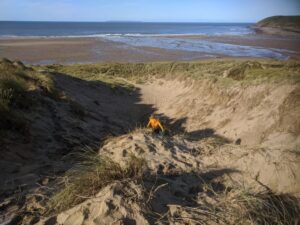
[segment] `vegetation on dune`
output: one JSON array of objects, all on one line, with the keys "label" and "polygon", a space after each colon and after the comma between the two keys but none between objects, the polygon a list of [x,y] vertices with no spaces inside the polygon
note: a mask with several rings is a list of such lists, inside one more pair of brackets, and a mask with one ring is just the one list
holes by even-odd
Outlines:
[{"label": "vegetation on dune", "polygon": [[0,62],[0,131],[9,130],[17,130],[22,132],[26,132],[27,126],[26,121],[21,110],[27,110],[31,108],[34,103],[32,94],[35,90],[40,89],[46,92],[49,96],[54,97],[58,96],[58,92],[55,88],[53,80],[49,77],[45,75],[38,73],[31,68],[25,66],[20,62],[12,62],[7,59],[2,59]]},{"label": "vegetation on dune", "polygon": [[[155,194],[157,189],[166,188],[170,193],[174,193],[173,186],[171,176],[176,184],[176,177],[180,177],[181,173],[175,174],[152,174],[147,171],[146,161],[133,155],[129,157],[125,167],[123,167],[119,164],[106,157],[101,156],[91,150],[87,150],[79,155],[80,163],[62,177],[59,183],[56,187],[58,191],[51,197],[48,203],[48,213],[57,213],[68,209],[88,199],[94,198],[103,188],[116,182],[121,182],[125,189],[130,182],[137,182],[142,189],[145,206],[144,213],[151,216],[154,222],[158,215],[157,221],[168,223],[173,222],[173,223],[188,224],[196,221],[200,224],[261,224],[268,225],[272,224],[287,225],[293,225],[299,223],[300,206],[299,199],[291,195],[285,194],[277,194],[268,190],[263,192],[255,193],[238,184],[231,182],[227,184],[218,181],[210,180],[194,171],[190,175],[198,176],[199,182],[197,189],[201,192],[197,192],[189,204],[183,202],[180,206],[172,204],[173,209],[163,215],[150,211],[152,202],[156,201],[160,202],[160,196]],[[162,186],[159,181],[170,180]],[[145,183],[152,184],[145,187]]]},{"label": "vegetation on dune", "polygon": [[44,66],[45,71],[59,72],[87,80],[99,80],[112,86],[121,86],[131,90],[135,87],[124,80],[126,80],[137,83],[142,83],[155,77],[160,78],[173,78],[177,77],[181,79],[190,78],[197,80],[204,79],[210,79],[221,84],[238,84],[236,83],[253,84],[267,82],[279,82],[281,81],[300,82],[300,63],[292,61],[284,62],[280,61],[262,60],[209,60],[211,61],[191,62],[168,62],[146,63],[121,63],[99,64],[75,65],[58,65]]},{"label": "vegetation on dune", "polygon": [[206,183],[204,182],[202,187],[203,192],[198,199],[198,205],[193,207],[187,206],[178,206],[178,209],[173,213],[177,216],[170,219],[174,222],[185,223],[199,221],[199,224],[238,224],[242,225],[246,224],[269,225],[273,224],[280,225],[290,225],[299,224],[300,220],[300,208],[299,199],[291,195],[285,194],[276,194],[269,191],[265,191],[257,193],[253,193],[240,185],[232,184],[232,186],[224,186],[224,189],[221,191],[217,189],[215,183]]},{"label": "vegetation on dune", "polygon": [[126,164],[124,167],[117,163],[106,157],[100,156],[95,152],[90,149],[86,149],[75,157],[79,157],[80,161],[76,166],[65,174],[60,180],[58,185],[59,187],[58,191],[51,198],[48,204],[48,208],[49,212],[59,212],[65,210],[82,202],[88,198],[93,197],[104,187],[117,181],[123,181],[127,179],[133,180],[141,178],[146,167],[145,160],[132,155],[129,158]]},{"label": "vegetation on dune", "polygon": [[122,79],[121,80],[122,76],[115,76],[115,74],[109,72],[109,68],[114,66],[113,65],[115,64],[106,64],[109,66],[94,64],[88,64],[84,65],[78,64],[74,64],[76,65],[57,65],[43,66],[42,68],[47,71],[50,72],[66,74],[74,77],[89,81],[99,81],[104,83],[109,86],[113,89],[115,89],[119,87],[123,88],[126,90],[130,91],[134,91],[135,89],[134,85],[133,85]]},{"label": "vegetation on dune", "polygon": [[27,94],[29,87],[26,81],[27,76],[24,73],[24,69],[18,67],[14,65],[9,60],[3,59],[5,60],[0,61],[0,131],[8,129],[23,131],[26,129],[26,124],[25,120],[21,114],[16,111],[20,108],[28,108],[31,103],[31,99]]}]

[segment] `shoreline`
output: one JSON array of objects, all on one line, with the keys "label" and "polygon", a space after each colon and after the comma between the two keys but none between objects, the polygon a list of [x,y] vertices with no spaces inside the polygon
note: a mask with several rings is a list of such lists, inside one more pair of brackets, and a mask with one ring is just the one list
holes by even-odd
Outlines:
[{"label": "shoreline", "polygon": [[[196,51],[177,49],[169,49],[164,46],[160,47],[154,46],[136,46],[125,43],[110,40],[98,37],[46,37],[42,38],[38,37],[23,38],[19,37],[17,38],[0,38],[0,58],[8,58],[14,60],[20,60],[30,64],[48,64],[59,63],[63,64],[109,62],[143,62],[166,61],[190,61],[221,58],[263,58],[265,57],[234,56],[221,53]],[[247,36],[223,35],[217,36],[197,35],[163,36],[155,37],[157,40],[164,39],[194,40],[205,41],[210,43],[227,44],[235,46],[261,48],[283,51],[290,59],[300,60],[300,40],[293,36],[281,36],[252,34]]]},{"label": "shoreline", "polygon": [[[298,51],[300,52],[300,35],[282,35],[260,34],[250,34],[248,35],[239,35],[241,36],[233,35],[217,35],[213,36],[203,35],[188,35],[184,36],[185,39],[204,40],[208,40],[208,41],[228,43],[232,44],[245,45],[263,47],[278,48],[282,47],[284,49]],[[178,37],[180,36],[166,36],[164,37],[173,38]]]},{"label": "shoreline", "polygon": [[19,60],[27,64],[57,64],[94,63],[101,62],[105,63],[116,62],[144,62],[167,61],[177,60],[184,61],[207,59],[212,57],[205,57],[204,53],[198,52],[192,52],[173,50],[169,50],[161,48],[147,47],[139,47],[139,48],[98,38],[74,38],[70,39],[66,38],[42,38],[32,38],[30,39],[5,39],[0,40],[0,58],[8,58],[12,60]]}]

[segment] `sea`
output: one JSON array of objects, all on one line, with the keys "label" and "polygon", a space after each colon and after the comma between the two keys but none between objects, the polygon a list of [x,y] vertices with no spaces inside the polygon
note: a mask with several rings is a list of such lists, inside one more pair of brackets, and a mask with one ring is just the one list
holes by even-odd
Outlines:
[{"label": "sea", "polygon": [[[248,23],[164,23],[142,22],[50,22],[7,22],[0,21],[0,38],[30,38],[34,37],[49,38],[53,38],[62,37],[67,38],[84,37],[101,38],[109,41],[118,42],[133,47],[151,47],[175,50],[199,52],[206,54],[209,57],[215,57],[215,55],[224,55],[236,57],[249,57],[272,58],[281,60],[285,60],[289,58],[286,50],[270,48],[265,48],[253,46],[238,45],[225,43],[213,42],[208,40],[186,38],[183,36],[192,35],[215,36],[222,36],[226,35],[235,36],[246,36],[254,34],[254,30],[250,27],[254,24]],[[172,38],[168,37],[175,36]]]},{"label": "sea", "polygon": [[252,33],[251,24],[249,23],[162,23],[140,22],[12,22],[6,21],[8,22],[0,22],[0,37],[90,37],[115,36],[113,35],[122,36],[141,36],[178,35],[246,35]]}]

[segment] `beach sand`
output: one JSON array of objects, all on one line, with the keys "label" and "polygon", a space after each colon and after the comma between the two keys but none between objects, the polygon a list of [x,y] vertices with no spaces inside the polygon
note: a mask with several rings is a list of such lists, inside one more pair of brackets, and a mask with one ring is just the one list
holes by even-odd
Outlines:
[{"label": "beach sand", "polygon": [[[34,64],[75,63],[115,62],[113,61],[124,62],[178,61],[189,61],[205,59],[230,57],[225,55],[211,54],[201,52],[197,52],[148,47],[141,47],[131,46],[124,43],[113,42],[102,38],[17,38],[13,39],[0,39],[0,58],[5,57],[14,60],[20,60],[26,63]],[[180,36],[181,39],[199,39],[214,42],[248,46],[253,46],[265,48],[269,48],[284,49],[290,51],[285,53],[293,59],[300,59],[300,40],[296,37],[288,37],[264,35],[252,35],[248,36]],[[179,38],[173,35],[171,38]]]},{"label": "beach sand", "polygon": [[172,50],[167,50],[158,48],[146,47],[134,47],[98,38],[54,38],[50,39],[46,38],[36,38],[32,39],[0,39],[0,58],[5,57],[14,60],[20,60],[26,63],[41,64],[64,63],[84,63],[107,62],[111,62],[115,61],[122,62],[157,61],[180,60],[190,60],[207,59],[203,53]]}]

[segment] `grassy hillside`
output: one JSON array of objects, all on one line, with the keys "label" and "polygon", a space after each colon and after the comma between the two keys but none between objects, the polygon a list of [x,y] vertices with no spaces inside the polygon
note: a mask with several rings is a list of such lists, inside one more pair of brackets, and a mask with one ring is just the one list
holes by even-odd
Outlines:
[{"label": "grassy hillside", "polygon": [[296,32],[300,32],[300,16],[272,16],[274,17],[269,17],[262,20],[258,22],[255,26],[255,27],[260,28],[277,28],[288,31]]},{"label": "grassy hillside", "polygon": [[99,64],[73,65],[58,65],[42,66],[42,69],[49,72],[57,72],[67,74],[85,80],[98,80],[113,86],[118,85],[129,89],[134,87],[124,80],[125,79],[132,82],[142,83],[153,78],[173,78],[178,77],[183,79],[190,78],[197,80],[202,79],[212,79],[221,83],[247,83],[276,82],[284,80],[293,82],[299,82],[300,78],[299,74],[300,70],[300,63],[293,61],[284,62],[280,61],[262,60],[209,60],[211,61],[189,62],[170,62],[148,63],[111,63],[107,64],[103,63]]}]

